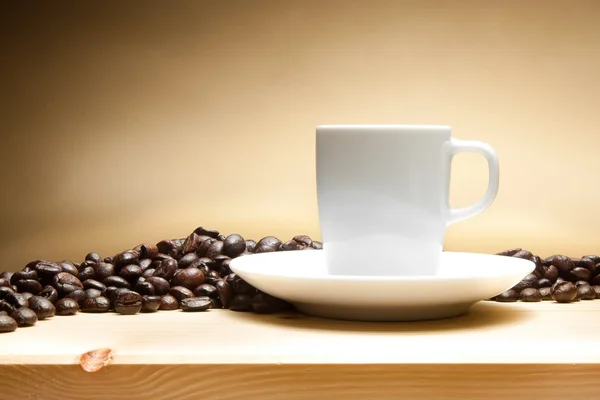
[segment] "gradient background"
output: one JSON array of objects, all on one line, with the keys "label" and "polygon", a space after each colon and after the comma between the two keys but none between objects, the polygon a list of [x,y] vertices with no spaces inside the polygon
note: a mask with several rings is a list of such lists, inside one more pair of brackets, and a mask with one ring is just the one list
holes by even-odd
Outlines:
[{"label": "gradient background", "polygon": [[[0,269],[17,270],[33,259],[80,261],[92,250],[106,256],[147,241],[185,237],[198,225],[255,239],[271,234],[285,240],[301,232],[319,238],[314,161],[314,127],[326,123],[414,123],[452,125],[457,138],[487,141],[500,156],[501,180],[499,195],[489,211],[448,229],[446,250],[496,252],[518,245],[544,257],[557,252],[574,256],[600,252],[600,1],[422,1],[250,0],[178,2],[2,2],[1,14],[0,179]],[[455,207],[477,201],[487,186],[487,168],[483,157],[469,154],[455,158],[450,199]]]}]

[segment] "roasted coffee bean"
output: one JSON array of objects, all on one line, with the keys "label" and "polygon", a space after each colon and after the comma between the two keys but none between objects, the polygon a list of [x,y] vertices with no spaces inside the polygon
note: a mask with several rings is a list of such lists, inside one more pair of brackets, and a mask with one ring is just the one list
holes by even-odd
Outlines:
[{"label": "roasted coffee bean", "polygon": [[213,307],[213,303],[209,297],[204,296],[202,297],[191,297],[180,300],[180,306],[183,312],[188,312],[205,311]]},{"label": "roasted coffee bean", "polygon": [[208,248],[206,252],[205,256],[209,258],[214,259],[219,255],[223,254],[222,251],[224,245],[224,241],[214,241]]},{"label": "roasted coffee bean", "polygon": [[108,287],[109,286],[114,286],[118,288],[125,288],[130,289],[131,287],[130,283],[126,280],[123,278],[119,276],[111,276],[106,278],[101,282],[104,284]]},{"label": "roasted coffee bean", "polygon": [[232,292],[230,286],[226,281],[222,280],[221,280],[217,282],[216,281],[215,287],[217,288],[218,294],[219,299],[222,304],[223,308],[229,308],[231,301],[232,296]]},{"label": "roasted coffee bean", "polygon": [[230,257],[223,254],[219,255],[214,258],[214,266],[215,267],[211,268],[218,271],[220,268],[223,262],[225,262],[231,260],[231,258]]},{"label": "roasted coffee bean", "polygon": [[520,250],[511,257],[526,259],[529,260],[533,257],[533,254],[529,251],[525,250]]},{"label": "roasted coffee bean", "polygon": [[574,282],[577,288],[578,287],[584,285],[588,285],[588,286],[590,285],[589,282],[581,280],[579,281]]},{"label": "roasted coffee bean", "polygon": [[87,261],[92,261],[98,263],[98,262],[102,262],[102,258],[101,257],[98,253],[93,252],[86,254],[85,259]]},{"label": "roasted coffee bean", "polygon": [[113,264],[104,262],[105,263],[99,263],[93,267],[95,272],[95,279],[101,281],[102,281],[107,278],[107,277],[112,276],[115,274],[115,269]]},{"label": "roasted coffee bean", "polygon": [[172,257],[176,257],[180,252],[182,246],[177,243],[176,241],[172,240],[165,240],[161,241],[156,245],[160,253],[168,255]]},{"label": "roasted coffee bean", "polygon": [[507,256],[512,256],[523,249],[519,248],[513,248],[497,253],[496,254],[496,255]]},{"label": "roasted coffee bean", "polygon": [[311,246],[312,242],[312,239],[307,235],[297,235],[293,237],[293,240],[306,246]]},{"label": "roasted coffee bean", "polygon": [[207,284],[203,284],[193,289],[193,293],[195,297],[211,297],[218,296],[218,291],[216,287],[212,285]]},{"label": "roasted coffee bean", "polygon": [[140,312],[142,308],[142,297],[137,293],[133,291],[119,292],[115,297],[114,304],[115,311],[123,315],[132,315],[136,314]]},{"label": "roasted coffee bean", "polygon": [[116,270],[120,270],[124,266],[132,264],[137,264],[139,260],[139,253],[132,250],[128,250],[123,252],[116,255],[113,261],[114,266]]},{"label": "roasted coffee bean", "polygon": [[590,274],[590,275],[594,273],[595,267],[595,263],[590,259],[584,258],[582,258],[576,262],[575,266],[579,268],[584,268],[588,270]]},{"label": "roasted coffee bean", "polygon": [[313,241],[311,245],[312,248],[318,250],[323,249],[323,244],[319,241]]},{"label": "roasted coffee bean", "polygon": [[4,300],[6,301],[14,307],[16,308],[20,308],[29,307],[29,299],[34,296],[27,298],[21,293],[14,292],[12,293],[7,293],[5,296]]},{"label": "roasted coffee bean", "polygon": [[500,294],[495,297],[495,300],[499,302],[515,302],[519,300],[519,294],[516,290],[512,289],[510,289]]},{"label": "roasted coffee bean", "polygon": [[46,285],[38,295],[47,299],[52,303],[54,304],[58,299],[58,293],[56,289],[52,286],[50,285]]},{"label": "roasted coffee bean", "polygon": [[597,264],[600,263],[600,256],[596,255],[585,255],[580,259],[587,259],[591,260],[593,264]]},{"label": "roasted coffee bean", "polygon": [[207,236],[213,238],[217,238],[217,237],[220,233],[219,231],[206,229],[202,227],[199,227],[195,229],[194,232],[195,233],[201,236]]},{"label": "roasted coffee bean", "polygon": [[232,271],[230,267],[231,258],[227,260],[224,260],[221,264],[219,268],[219,272],[220,276],[225,276],[233,272]]},{"label": "roasted coffee bean", "polygon": [[9,283],[12,276],[15,273],[11,272],[5,271],[4,272],[0,272],[0,279],[5,279],[9,281]]},{"label": "roasted coffee bean", "polygon": [[36,313],[32,310],[28,308],[21,308],[16,310],[10,315],[17,323],[19,327],[26,327],[35,325],[38,320]]},{"label": "roasted coffee bean", "polygon": [[16,285],[17,282],[21,280],[36,280],[38,279],[38,275],[36,271],[32,269],[24,269],[22,270],[17,272],[13,274],[10,280],[11,285]]},{"label": "roasted coffee bean", "polygon": [[6,315],[0,315],[0,333],[5,333],[12,332],[16,330],[18,326],[17,322],[12,318]]},{"label": "roasted coffee bean", "polygon": [[21,280],[16,283],[19,292],[29,292],[36,295],[40,293],[43,287],[42,286],[37,280],[25,279],[27,280]]},{"label": "roasted coffee bean", "polygon": [[150,267],[153,261],[150,259],[141,259],[139,262],[139,267],[144,271]]},{"label": "roasted coffee bean", "polygon": [[216,286],[216,283],[222,279],[217,271],[209,271],[208,274],[206,274],[205,282],[204,283],[210,284],[214,286]]},{"label": "roasted coffee bean", "polygon": [[217,241],[215,238],[211,238],[204,240],[200,245],[196,253],[200,258],[205,257],[208,250],[213,243]]},{"label": "roasted coffee bean", "polygon": [[270,314],[279,312],[285,309],[286,305],[284,301],[269,295],[265,293],[257,293],[252,300],[252,306],[255,313],[262,314]]},{"label": "roasted coffee bean", "polygon": [[[143,278],[140,278],[134,287],[134,290],[141,295],[155,295],[156,293],[154,286]],[[143,279],[145,280],[140,280]]]},{"label": "roasted coffee bean", "polygon": [[183,255],[186,255],[191,253],[195,253],[200,245],[201,244],[200,235],[194,232],[192,232],[186,239],[183,244],[182,246],[182,250],[181,251]]},{"label": "roasted coffee bean", "polygon": [[246,242],[242,236],[238,234],[231,234],[225,238],[223,242],[222,253],[223,254],[229,257],[234,258],[246,250]]},{"label": "roasted coffee bean", "polygon": [[291,240],[281,244],[279,250],[286,251],[295,251],[304,249],[306,246],[301,243],[297,242],[293,240]]},{"label": "roasted coffee bean", "polygon": [[76,277],[78,277],[79,272],[77,268],[73,263],[66,261],[62,261],[56,264],[61,268],[61,272],[65,272],[72,275]]},{"label": "roasted coffee bean", "polygon": [[543,275],[542,273],[543,278],[547,279],[553,283],[555,283],[559,277],[559,273],[557,268],[553,265],[548,265],[550,266],[543,266]]},{"label": "roasted coffee bean", "polygon": [[161,262],[160,266],[155,270],[153,276],[162,278],[166,280],[170,280],[174,275],[178,269],[178,265],[175,259],[170,258],[165,260]]},{"label": "roasted coffee bean", "polygon": [[524,289],[527,288],[538,288],[538,283],[539,279],[538,278],[535,274],[532,273],[527,275],[517,284],[512,288],[519,293]]},{"label": "roasted coffee bean", "polygon": [[57,301],[55,306],[56,308],[56,315],[65,316],[71,315],[75,315],[79,310],[79,305],[77,301],[73,299],[69,298],[64,298]]},{"label": "roasted coffee bean", "polygon": [[224,241],[226,238],[226,236],[222,234],[218,235],[216,239],[220,241]]},{"label": "roasted coffee bean", "polygon": [[271,236],[266,236],[268,237],[264,237],[258,241],[253,252],[256,253],[273,252],[278,250],[280,245],[281,245],[281,241],[275,237]]},{"label": "roasted coffee bean", "polygon": [[46,262],[42,262],[37,264],[35,268],[37,272],[39,278],[52,279],[54,276],[62,271],[61,267],[53,263]]},{"label": "roasted coffee bean", "polygon": [[195,265],[198,263],[200,263],[205,266],[209,269],[215,269],[215,261],[207,257],[200,257],[195,263],[190,266],[196,266],[201,269],[200,266]]},{"label": "roasted coffee bean", "polygon": [[85,290],[85,294],[86,298],[90,298],[102,296],[103,294],[101,290],[91,288]]},{"label": "roasted coffee bean", "polygon": [[107,286],[101,282],[96,280],[90,279],[89,280],[83,281],[83,288],[86,289],[96,289],[103,293],[103,294],[107,291]]},{"label": "roasted coffee bean", "polygon": [[245,239],[246,249],[245,251],[248,252],[252,253],[254,250],[256,246],[256,241],[247,239],[246,241]]},{"label": "roasted coffee bean", "polygon": [[596,294],[596,299],[600,299],[600,287],[599,285],[596,285],[592,286],[592,288],[595,292]]},{"label": "roasted coffee bean", "polygon": [[5,300],[0,300],[0,312],[5,312],[8,314],[12,314],[15,310],[16,308]]},{"label": "roasted coffee bean", "polygon": [[82,302],[81,309],[82,312],[95,313],[102,313],[110,311],[110,300],[103,296],[99,296],[97,297],[91,297],[87,298]]},{"label": "roasted coffee bean", "polygon": [[43,297],[39,296],[34,296],[29,299],[29,308],[35,312],[39,320],[43,320],[54,316],[56,311],[55,306],[47,299]]},{"label": "roasted coffee bean", "polygon": [[551,260],[551,264],[554,265],[558,270],[560,278],[561,277],[568,280],[570,277],[571,272],[574,268],[574,264],[572,260],[568,257],[563,255],[554,255]]},{"label": "roasted coffee bean", "polygon": [[542,300],[542,297],[538,289],[532,288],[526,288],[521,291],[519,296],[521,301],[528,302],[538,302]]},{"label": "roasted coffee bean", "polygon": [[168,281],[160,277],[148,277],[150,278],[146,278],[146,282],[151,283],[154,288],[156,296],[157,295],[161,296],[167,294],[170,288],[170,285]]},{"label": "roasted coffee bean", "polygon": [[82,289],[77,289],[72,292],[64,296],[64,298],[67,298],[75,300],[79,304],[81,304],[86,297],[86,292]]},{"label": "roasted coffee bean", "polygon": [[159,308],[159,310],[175,310],[179,308],[179,303],[176,298],[170,295],[165,295],[161,297],[161,302]]},{"label": "roasted coffee bean", "polygon": [[178,267],[181,268],[186,268],[191,265],[200,258],[199,257],[196,253],[188,253],[179,259],[178,263]]},{"label": "roasted coffee bean", "polygon": [[553,285],[551,289],[551,294],[553,299],[557,302],[562,303],[566,303],[574,301],[577,295],[577,287],[573,283],[566,281],[561,281],[563,282],[558,282]]},{"label": "roasted coffee bean", "polygon": [[232,297],[229,309],[233,311],[248,311],[252,310],[252,297],[248,295],[244,294],[239,294]]},{"label": "roasted coffee bean", "polygon": [[0,278],[0,287],[10,287],[10,280],[2,278]]},{"label": "roasted coffee bean", "polygon": [[256,289],[252,286],[242,279],[238,277],[237,279],[233,281],[232,289],[235,294],[243,294],[253,296],[256,294]]},{"label": "roasted coffee bean", "polygon": [[0,287],[0,300],[4,299],[7,294],[10,293],[14,293],[14,290],[10,287]]},{"label": "roasted coffee bean", "polygon": [[24,292],[20,293],[20,294],[24,300],[28,301],[33,295],[32,293],[28,292]]},{"label": "roasted coffee bean", "polygon": [[106,263],[110,263],[111,264],[113,263],[113,259],[115,259],[111,256],[107,256],[109,257],[105,257],[103,261]]},{"label": "roasted coffee bean", "polygon": [[590,281],[591,286],[600,285],[600,275],[595,275]]},{"label": "roasted coffee bean", "polygon": [[593,288],[589,285],[582,285],[578,287],[577,286],[578,297],[582,300],[594,300],[596,297],[596,293]]},{"label": "roasted coffee bean", "polygon": [[156,312],[159,308],[161,304],[161,297],[159,296],[154,296],[144,295],[146,296],[142,296],[142,305],[141,312]]},{"label": "roasted coffee bean", "polygon": [[116,299],[116,297],[122,293],[125,293],[131,290],[127,288],[116,288],[113,292],[112,290],[110,297],[104,296],[108,298],[111,304],[114,304],[114,302]]},{"label": "roasted coffee bean", "polygon": [[193,292],[189,289],[185,287],[181,286],[173,286],[169,291],[169,295],[170,295],[174,297],[180,302],[185,298],[194,297],[194,296]]},{"label": "roasted coffee bean", "polygon": [[204,283],[205,279],[204,273],[200,269],[193,267],[188,267],[188,268],[178,271],[174,276],[171,282],[172,286],[183,286],[189,289],[192,289]]},{"label": "roasted coffee bean", "polygon": [[89,279],[93,279],[97,276],[96,275],[94,268],[90,266],[87,266],[80,270],[78,277],[82,282]]},{"label": "roasted coffee bean", "polygon": [[551,289],[551,287],[541,287],[539,290],[539,292],[542,298],[542,300],[552,300]]},{"label": "roasted coffee bean", "polygon": [[571,272],[570,277],[569,275],[569,280],[583,280],[588,281],[590,278],[591,274],[589,270],[585,268],[579,267],[575,267]]},{"label": "roasted coffee bean", "polygon": [[538,287],[540,288],[544,287],[548,287],[552,286],[552,282],[549,280],[545,278],[543,278],[538,280]]},{"label": "roasted coffee bean", "polygon": [[142,277],[146,278],[146,279],[153,276],[155,269],[153,268],[149,268],[143,271]]},{"label": "roasted coffee bean", "polygon": [[159,251],[157,246],[153,244],[148,244],[146,243],[139,246],[139,250],[140,258],[145,259],[143,258],[154,259],[159,252]]},{"label": "roasted coffee bean", "polygon": [[83,288],[83,284],[78,278],[71,274],[65,272],[61,272],[53,277],[52,284],[57,290],[59,293],[59,295],[65,295],[73,291],[73,290]]},{"label": "roasted coffee bean", "polygon": [[143,274],[143,270],[137,265],[133,264],[129,264],[121,268],[119,272],[119,276],[123,278],[129,282],[136,281]]}]

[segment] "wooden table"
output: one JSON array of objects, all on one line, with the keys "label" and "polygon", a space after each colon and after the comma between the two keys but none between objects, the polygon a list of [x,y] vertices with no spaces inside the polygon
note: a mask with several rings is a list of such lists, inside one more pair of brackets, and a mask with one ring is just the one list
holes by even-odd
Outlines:
[{"label": "wooden table", "polygon": [[[125,316],[114,314],[84,314],[41,321],[35,326],[0,335],[0,399],[98,400],[131,399],[159,400],[218,399],[270,400],[275,399],[468,399],[594,399],[600,397],[600,301],[582,301],[573,304],[480,302],[465,316],[450,320],[409,323],[360,323],[311,318],[299,314],[265,315],[218,310],[196,313],[173,311]],[[113,362],[98,372],[85,372],[79,365],[80,354],[104,347],[114,350]]]}]

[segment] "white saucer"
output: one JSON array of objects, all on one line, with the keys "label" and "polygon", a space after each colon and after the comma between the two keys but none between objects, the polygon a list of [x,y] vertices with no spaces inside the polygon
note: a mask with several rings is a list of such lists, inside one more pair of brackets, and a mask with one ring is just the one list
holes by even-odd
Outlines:
[{"label": "white saucer", "polygon": [[337,319],[371,321],[407,321],[437,319],[454,317],[466,313],[472,305],[479,301],[493,297],[517,284],[526,275],[535,269],[534,263],[523,259],[495,255],[471,253],[443,252],[440,270],[436,276],[391,277],[343,276],[328,275],[322,250],[298,250],[255,254],[232,259],[230,269],[259,290],[292,303],[300,312],[310,315]]}]

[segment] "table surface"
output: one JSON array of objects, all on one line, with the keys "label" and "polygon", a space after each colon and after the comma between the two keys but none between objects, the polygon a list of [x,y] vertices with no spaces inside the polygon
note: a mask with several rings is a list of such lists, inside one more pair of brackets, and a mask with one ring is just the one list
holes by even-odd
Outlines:
[{"label": "table surface", "polygon": [[[583,301],[567,304],[550,302],[532,303],[499,303],[484,301],[475,305],[467,315],[449,320],[402,323],[378,323],[341,321],[313,318],[298,314],[261,315],[221,310],[193,313],[169,311],[131,316],[113,314],[80,314],[69,317],[57,316],[9,334],[0,334],[0,387],[8,388],[9,394],[23,398],[24,382],[37,382],[37,386],[28,392],[29,398],[70,399],[63,393],[53,393],[41,376],[52,377],[53,384],[70,385],[73,398],[97,398],[85,391],[107,379],[115,390],[114,398],[138,398],[139,390],[129,393],[117,384],[127,377],[145,371],[139,379],[143,382],[151,375],[154,385],[178,386],[177,396],[164,392],[162,398],[156,391],[153,398],[191,399],[197,394],[193,376],[222,385],[227,383],[227,374],[246,377],[244,399],[275,399],[282,390],[299,389],[285,398],[307,399],[322,396],[332,390],[331,382],[348,389],[343,398],[361,398],[360,393],[379,393],[378,398],[397,398],[399,387],[407,397],[412,393],[422,399],[445,398],[478,398],[471,395],[483,395],[481,382],[488,382],[499,396],[516,384],[523,391],[532,390],[528,398],[560,399],[559,374],[569,378],[569,391],[579,382],[577,393],[594,397],[600,371],[600,301]],[[113,361],[99,372],[87,373],[79,367],[79,358],[84,352],[106,347],[113,351]],[[236,392],[210,394],[204,389],[204,399],[234,399]],[[554,388],[550,394],[539,388],[542,383]],[[276,386],[266,385],[274,379]]]}]

